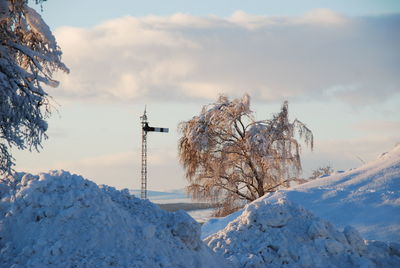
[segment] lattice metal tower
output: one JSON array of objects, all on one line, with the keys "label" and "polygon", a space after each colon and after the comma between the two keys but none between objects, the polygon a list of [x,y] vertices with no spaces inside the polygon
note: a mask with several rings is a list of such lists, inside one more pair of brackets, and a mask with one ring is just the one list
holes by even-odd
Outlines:
[{"label": "lattice metal tower", "polygon": [[141,199],[147,199],[147,131],[145,130],[145,126],[148,125],[146,112],[146,108],[145,107],[144,114],[139,118],[141,119],[142,129],[142,153],[141,180]]},{"label": "lattice metal tower", "polygon": [[167,128],[163,128],[149,127],[148,121],[147,120],[147,116],[146,109],[145,107],[144,114],[139,118],[141,119],[142,131],[142,154],[141,181],[141,199],[147,199],[147,132],[161,132],[168,133],[169,129]]}]

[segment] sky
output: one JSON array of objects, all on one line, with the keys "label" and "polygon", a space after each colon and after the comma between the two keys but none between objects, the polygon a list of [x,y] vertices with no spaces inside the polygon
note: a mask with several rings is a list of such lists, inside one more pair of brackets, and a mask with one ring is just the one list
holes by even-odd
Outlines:
[{"label": "sky", "polygon": [[63,61],[71,70],[70,74],[58,73],[54,76],[62,84],[57,88],[48,88],[48,92],[53,98],[54,113],[49,120],[48,138],[39,152],[14,151],[18,171],[43,172],[53,169],[63,169],[81,175],[98,183],[121,188],[139,189],[140,185],[141,116],[146,105],[150,126],[170,128],[170,133],[148,133],[148,184],[150,190],[168,190],[184,188],[187,184],[178,157],[177,145],[179,137],[178,124],[199,114],[203,105],[213,103],[220,93],[236,99],[247,93],[251,96],[251,107],[258,120],[267,119],[277,112],[284,100],[288,100],[291,119],[298,118],[314,132],[315,146],[314,151],[302,146],[303,177],[307,177],[313,169],[330,164],[337,171],[352,168],[374,159],[400,142],[400,37],[400,1],[340,1],[305,0],[301,1],[155,1],[78,1],[50,0],[41,6],[35,6],[52,30],[63,53]]}]

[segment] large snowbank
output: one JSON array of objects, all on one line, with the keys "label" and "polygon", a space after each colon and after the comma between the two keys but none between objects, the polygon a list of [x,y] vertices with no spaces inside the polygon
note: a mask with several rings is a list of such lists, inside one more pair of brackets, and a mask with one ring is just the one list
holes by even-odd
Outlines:
[{"label": "large snowbank", "polygon": [[200,226],[183,211],[174,213],[164,211],[148,201],[144,201],[129,195],[128,191],[118,191],[108,186],[100,186],[79,176],[61,170],[35,175],[20,173],[13,177],[0,181],[0,267],[159,267],[225,267],[224,260],[212,252],[200,239]]},{"label": "large snowbank", "polygon": [[364,267],[400,267],[400,244],[388,244],[377,242],[366,243],[354,228],[346,227],[343,232],[338,231],[332,224],[315,216],[309,211],[286,200],[280,199],[272,202],[267,199],[260,199],[245,207],[241,215],[231,222],[221,231],[205,239],[210,248],[240,267]]},{"label": "large snowbank", "polygon": [[[397,145],[394,149],[387,153],[381,155],[378,159],[353,170],[318,179],[305,184],[299,185],[291,189],[279,191],[262,197],[267,202],[275,202],[280,199],[287,199],[306,208],[316,215],[333,223],[341,229],[348,225],[352,226],[358,230],[365,239],[372,240],[388,241],[400,243],[400,145]],[[225,228],[229,222],[241,214],[237,213],[234,217],[230,216],[226,219],[213,219],[203,225],[202,230],[203,238]]]}]

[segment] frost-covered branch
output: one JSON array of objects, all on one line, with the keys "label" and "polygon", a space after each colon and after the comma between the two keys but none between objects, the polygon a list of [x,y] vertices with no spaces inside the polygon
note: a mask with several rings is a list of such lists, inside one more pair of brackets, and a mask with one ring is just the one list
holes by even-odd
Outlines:
[{"label": "frost-covered branch", "polygon": [[[38,13],[27,5],[27,0],[0,0],[0,119],[0,174],[11,173],[14,162],[9,149],[14,146],[19,149],[39,150],[42,140],[46,138],[47,125],[46,121],[50,114],[50,98],[43,88],[44,84],[55,88],[59,83],[51,78],[55,70],[70,72],[61,60],[61,50],[57,45],[56,41],[49,28]],[[35,0],[36,4],[40,4],[46,0]]]},{"label": "frost-covered branch", "polygon": [[[313,144],[313,134],[300,120],[289,121],[288,114],[288,103],[284,102],[280,112],[274,115],[272,119],[259,121],[254,120],[250,106],[250,97],[246,94],[243,98],[230,101],[226,96],[220,96],[217,102],[203,107],[201,113],[190,120],[180,124],[179,128],[182,134],[179,143],[180,160],[184,167],[190,184],[187,191],[194,197],[209,200],[222,200],[226,202],[231,202],[236,199],[251,201],[262,196],[267,193],[289,185],[290,181],[294,180],[301,171],[300,152],[300,144],[296,138],[296,134],[312,148]],[[232,209],[231,205],[223,203],[223,206]]]}]

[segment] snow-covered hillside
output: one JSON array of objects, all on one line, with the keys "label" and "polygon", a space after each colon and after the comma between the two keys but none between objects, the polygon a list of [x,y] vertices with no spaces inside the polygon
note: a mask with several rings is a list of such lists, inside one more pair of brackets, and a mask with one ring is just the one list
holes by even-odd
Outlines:
[{"label": "snow-covered hillside", "polygon": [[[316,215],[335,224],[340,230],[348,225],[357,229],[365,239],[371,240],[388,241],[400,243],[400,145],[397,145],[394,149],[387,153],[381,155],[378,159],[359,168],[342,173],[334,174],[328,177],[317,179],[306,184],[300,185],[288,190],[284,190],[259,198],[267,202],[275,202],[281,199],[285,199],[302,206],[311,211]],[[212,219],[202,227],[204,237],[223,229],[226,225],[242,213],[237,213],[234,217],[230,216],[225,219]]]},{"label": "snow-covered hillside", "polygon": [[225,267],[224,260],[212,252],[200,239],[200,225],[184,212],[171,213],[162,210],[150,202],[141,200],[129,195],[128,191],[118,191],[111,187],[100,186],[79,176],[61,170],[35,176],[30,174],[19,173],[17,176],[0,181],[0,267],[196,267]]},{"label": "snow-covered hillside", "polygon": [[215,252],[226,258],[239,267],[251,267],[255,268],[270,267],[363,267],[400,267],[400,244],[391,243],[373,242],[366,243],[353,227],[346,227],[343,232],[339,231],[329,222],[315,216],[307,210],[285,199],[271,200],[264,198],[255,201],[248,205],[238,217],[227,225],[224,229],[204,239]]}]

